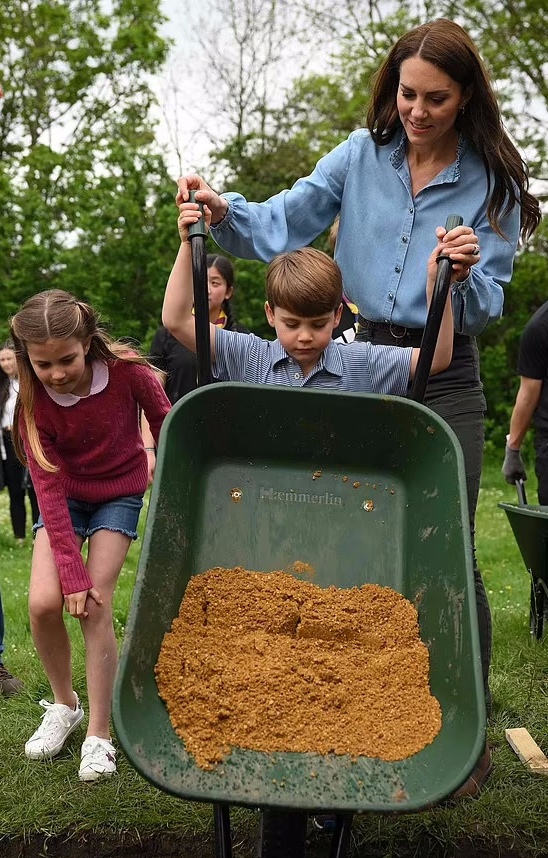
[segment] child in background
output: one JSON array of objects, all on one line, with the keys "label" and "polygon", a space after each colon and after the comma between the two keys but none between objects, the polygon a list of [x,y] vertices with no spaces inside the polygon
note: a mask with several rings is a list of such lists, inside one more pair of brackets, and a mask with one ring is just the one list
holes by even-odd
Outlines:
[{"label": "child in background", "polygon": [[[165,390],[171,403],[174,404],[184,395],[197,387],[197,369],[195,353],[186,348],[165,329],[162,325],[156,332],[150,348],[149,360],[166,374]],[[233,296],[235,281],[234,268],[229,259],[219,254],[208,254],[206,258],[208,282],[210,320],[212,324],[231,330],[248,333],[248,329],[241,325],[235,320],[231,300]]]},{"label": "child in background", "polygon": [[[45,711],[40,725],[24,746],[29,759],[49,759],[60,752],[67,738],[83,720],[84,712],[72,684],[70,643],[63,617],[63,608],[80,622],[86,650],[86,675],[89,706],[88,731],[82,747],[79,778],[89,782],[116,772],[115,753],[109,730],[112,693],[117,663],[117,645],[113,626],[112,601],[116,582],[132,540],[137,538],[137,524],[147,481],[147,461],[139,426],[139,408],[145,412],[155,443],[170,404],[153,368],[129,346],[113,342],[99,326],[96,311],[62,290],[50,290],[31,297],[11,320],[11,331],[17,357],[20,387],[14,420],[14,445],[19,458],[27,462],[38,499],[41,514],[36,524],[29,593],[30,624],[34,642],[53,691],[54,703],[40,702]],[[88,539],[87,557],[85,562],[80,550]]]},{"label": "child in background", "polygon": [[[266,281],[267,299],[265,310],[269,324],[275,328],[278,339],[273,342],[262,340],[253,335],[241,335],[211,326],[211,350],[213,373],[217,380],[229,380],[404,395],[415,372],[420,349],[394,346],[374,347],[369,343],[356,342],[345,344],[332,342],[331,336],[341,317],[342,279],[338,265],[326,254],[311,247],[278,255],[269,265]],[[167,284],[163,309],[163,322],[173,335],[193,351],[196,347],[193,302],[191,252],[187,228],[202,216],[196,203],[182,203],[179,208],[178,226],[182,244]],[[443,371],[451,361],[453,341],[453,320],[450,296],[448,296],[431,368],[432,373]],[[429,258],[427,276],[427,295],[430,300],[436,275],[437,258],[441,252],[458,255],[460,244],[475,240],[469,228],[464,235],[457,238],[454,246],[438,244]],[[454,262],[452,280],[460,274],[461,262]],[[206,224],[210,223],[211,213],[205,207]],[[438,227],[438,240],[445,235],[445,229]]]}]

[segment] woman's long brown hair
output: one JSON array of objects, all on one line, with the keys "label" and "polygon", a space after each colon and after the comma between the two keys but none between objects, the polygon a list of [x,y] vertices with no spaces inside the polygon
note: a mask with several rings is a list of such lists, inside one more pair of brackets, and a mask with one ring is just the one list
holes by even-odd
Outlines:
[{"label": "woman's long brown hair", "polygon": [[492,177],[494,186],[490,189],[487,214],[491,226],[497,234],[504,236],[499,220],[509,213],[517,202],[521,210],[521,239],[526,240],[540,224],[541,216],[539,202],[529,191],[529,175],[527,166],[505,130],[497,100],[486,68],[473,41],[462,27],[449,19],[438,19],[410,30],[398,40],[376,74],[372,96],[367,115],[367,125],[375,142],[380,146],[389,143],[401,126],[396,101],[399,84],[401,64],[410,57],[418,57],[440,69],[461,86],[466,102],[456,121],[456,129],[471,141],[484,163],[490,187]]}]

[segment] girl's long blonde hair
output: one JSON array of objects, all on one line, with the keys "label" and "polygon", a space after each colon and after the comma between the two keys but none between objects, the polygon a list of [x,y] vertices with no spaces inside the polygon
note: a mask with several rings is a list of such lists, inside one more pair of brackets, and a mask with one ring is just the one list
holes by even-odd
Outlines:
[{"label": "girl's long blonde hair", "polygon": [[22,462],[27,463],[21,432],[21,417],[24,421],[29,446],[36,463],[47,472],[56,472],[58,468],[47,460],[41,443],[34,415],[35,392],[41,383],[36,376],[28,355],[28,344],[42,344],[49,340],[62,340],[74,338],[83,344],[89,340],[90,346],[86,358],[87,364],[97,359],[106,363],[118,360],[147,365],[162,378],[162,373],[150,364],[134,347],[113,339],[99,326],[99,314],[88,304],[78,300],[68,292],[54,289],[45,291],[32,296],[10,320],[11,335],[15,349],[19,379],[19,394],[17,399],[13,424],[13,440],[15,451]]}]

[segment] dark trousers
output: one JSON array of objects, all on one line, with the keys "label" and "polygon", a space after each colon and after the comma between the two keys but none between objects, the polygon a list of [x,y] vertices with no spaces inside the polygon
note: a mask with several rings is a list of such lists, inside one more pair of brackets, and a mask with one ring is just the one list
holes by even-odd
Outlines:
[{"label": "dark trousers", "polygon": [[535,463],[535,470],[538,482],[538,500],[540,505],[548,505],[548,438],[540,436],[536,431],[534,444],[536,456]]},{"label": "dark trousers", "polygon": [[[424,403],[445,420],[455,433],[460,443],[464,458],[473,560],[473,568],[477,608],[483,681],[487,711],[491,710],[491,698],[489,686],[489,674],[492,650],[492,626],[490,608],[483,580],[477,564],[475,548],[475,517],[480,485],[484,443],[484,420],[486,404],[479,372],[479,356],[475,339],[471,337],[455,335],[453,358],[447,370],[430,378],[426,389]],[[418,347],[420,339],[405,337],[394,338],[385,332],[372,336],[358,330],[357,339],[369,341],[379,344]]]},{"label": "dark trousers", "polygon": [[31,508],[33,525],[37,520],[39,515],[38,505],[34,489],[31,484],[27,489],[23,485],[25,470],[15,453],[10,431],[3,430],[3,440],[7,458],[3,461],[4,481],[9,493],[10,505],[10,515],[14,536],[20,539],[25,538],[26,532],[26,515],[25,494],[28,493]]}]

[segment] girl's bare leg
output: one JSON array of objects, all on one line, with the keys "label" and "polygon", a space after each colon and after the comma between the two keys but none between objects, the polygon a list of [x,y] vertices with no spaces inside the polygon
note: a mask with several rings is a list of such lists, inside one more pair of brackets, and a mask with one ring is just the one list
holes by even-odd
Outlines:
[{"label": "girl's bare leg", "polygon": [[[55,703],[61,703],[74,708],[76,700],[72,685],[71,655],[70,642],[63,618],[64,602],[57,569],[54,560],[46,530],[42,527],[37,531],[34,543],[29,590],[29,609],[31,632],[37,651],[51,686]],[[81,546],[82,540],[75,536]]]},{"label": "girl's bare leg", "polygon": [[110,739],[110,715],[113,689],[118,657],[117,644],[113,624],[112,601],[117,580],[132,540],[123,534],[106,530],[99,530],[90,537],[87,562],[87,569],[94,586],[100,593],[103,604],[98,606],[92,599],[88,598],[86,605],[88,616],[80,621],[85,641],[86,663],[86,671],[89,705],[89,717],[87,735]]}]

